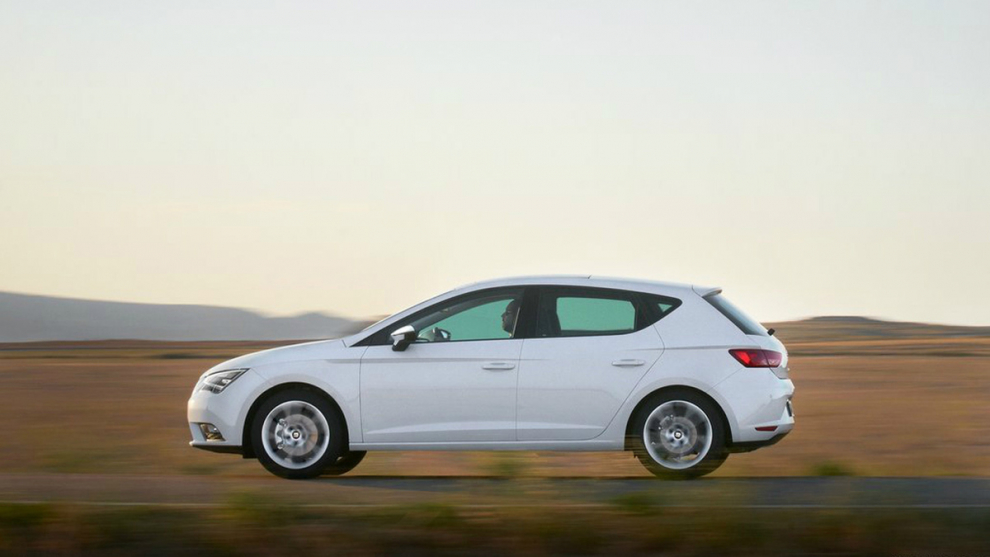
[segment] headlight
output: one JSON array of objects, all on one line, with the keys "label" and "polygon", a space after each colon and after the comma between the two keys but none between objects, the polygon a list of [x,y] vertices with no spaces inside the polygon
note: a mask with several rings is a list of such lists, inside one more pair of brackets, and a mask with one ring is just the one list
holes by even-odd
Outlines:
[{"label": "headlight", "polygon": [[241,369],[223,370],[212,373],[203,378],[200,390],[206,390],[218,395],[228,386],[245,372],[247,371],[247,367]]}]

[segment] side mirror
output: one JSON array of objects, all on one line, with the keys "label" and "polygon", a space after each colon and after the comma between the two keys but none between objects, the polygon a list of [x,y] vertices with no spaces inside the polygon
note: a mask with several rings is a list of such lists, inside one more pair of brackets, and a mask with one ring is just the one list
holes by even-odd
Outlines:
[{"label": "side mirror", "polygon": [[412,326],[407,325],[396,330],[391,333],[392,345],[393,351],[404,351],[410,344],[416,340],[417,336],[416,332]]}]

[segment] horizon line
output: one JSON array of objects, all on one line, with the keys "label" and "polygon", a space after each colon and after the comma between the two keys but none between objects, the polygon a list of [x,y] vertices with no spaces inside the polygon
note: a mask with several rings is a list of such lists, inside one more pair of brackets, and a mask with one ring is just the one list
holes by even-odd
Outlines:
[{"label": "horizon line", "polygon": [[[346,315],[326,310],[311,310],[282,314],[272,311],[242,306],[233,306],[203,303],[175,302],[149,302],[84,298],[75,296],[44,294],[0,290],[0,295],[9,295],[84,302],[129,305],[155,306],[198,307],[225,309],[251,312],[268,319],[291,318],[314,315],[347,320],[356,323],[374,323],[405,309],[401,309],[391,314],[373,314],[360,317]],[[902,320],[896,318],[846,313],[848,314],[831,314],[809,315],[783,319],[775,319],[759,320],[760,323],[774,324],[803,322],[818,319],[863,319],[881,322],[971,328],[990,328],[990,325],[975,325],[929,321]]]}]

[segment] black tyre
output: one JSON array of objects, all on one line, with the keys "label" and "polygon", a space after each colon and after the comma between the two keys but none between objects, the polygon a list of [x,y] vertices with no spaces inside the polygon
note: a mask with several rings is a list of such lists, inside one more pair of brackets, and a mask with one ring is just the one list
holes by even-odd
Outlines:
[{"label": "black tyre", "polygon": [[345,474],[353,469],[363,460],[366,455],[366,451],[348,451],[335,462],[324,468],[321,474],[326,475],[337,476]]},{"label": "black tyre", "polygon": [[632,429],[632,445],[636,456],[649,471],[658,477],[666,479],[690,479],[706,475],[717,469],[728,458],[725,446],[725,427],[719,410],[710,399],[690,390],[670,390],[651,396],[638,410]]},{"label": "black tyre", "polygon": [[267,470],[278,476],[291,479],[304,479],[318,477],[324,469],[338,460],[346,450],[346,428],[342,417],[332,403],[318,392],[302,389],[292,389],[273,394],[260,405],[253,418],[251,430],[252,440],[258,459]]}]

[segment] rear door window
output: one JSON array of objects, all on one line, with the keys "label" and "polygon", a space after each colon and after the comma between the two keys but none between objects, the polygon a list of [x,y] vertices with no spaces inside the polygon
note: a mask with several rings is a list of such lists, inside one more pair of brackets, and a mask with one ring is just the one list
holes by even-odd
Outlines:
[{"label": "rear door window", "polygon": [[635,331],[636,310],[631,300],[562,296],[557,298],[555,311],[560,326],[561,336],[578,336],[592,334],[621,334]]},{"label": "rear door window", "polygon": [[660,308],[651,309],[638,293],[619,290],[579,287],[548,287],[541,288],[537,310],[537,337],[568,337],[614,335],[633,333],[657,321],[661,312]]}]

